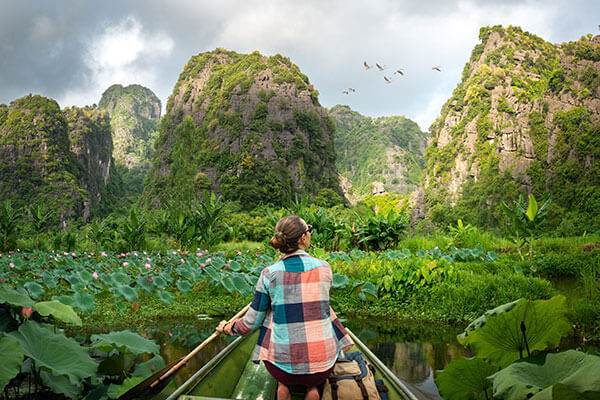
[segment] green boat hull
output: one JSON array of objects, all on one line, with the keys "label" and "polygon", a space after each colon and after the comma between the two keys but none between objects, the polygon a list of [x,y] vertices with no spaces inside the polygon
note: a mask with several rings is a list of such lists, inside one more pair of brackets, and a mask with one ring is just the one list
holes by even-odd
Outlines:
[{"label": "green boat hull", "polygon": [[[251,361],[251,357],[258,335],[258,331],[246,338],[238,337],[168,397],[167,400],[213,400],[236,399],[276,400],[277,383],[265,368],[263,363],[257,364]],[[388,388],[388,395],[390,400],[417,400],[416,396],[351,332],[349,332],[356,345],[350,351],[361,351],[369,361],[376,369],[375,377],[382,380]],[[292,397],[294,399],[304,399],[304,391],[302,387],[292,388]]]}]

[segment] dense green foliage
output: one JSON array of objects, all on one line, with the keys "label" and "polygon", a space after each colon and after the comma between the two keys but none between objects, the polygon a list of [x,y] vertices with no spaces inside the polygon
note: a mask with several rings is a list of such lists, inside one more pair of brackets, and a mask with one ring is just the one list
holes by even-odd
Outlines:
[{"label": "dense green foliage", "polygon": [[[336,129],[334,142],[336,150],[336,168],[339,174],[349,179],[352,183],[351,195],[363,195],[371,193],[373,188],[372,183],[376,181],[383,183],[386,191],[408,193],[421,183],[424,167],[423,152],[426,142],[426,134],[421,131],[416,123],[405,117],[389,117],[371,118],[363,116],[346,106],[337,105],[328,112],[336,125]],[[396,168],[403,171],[401,175],[396,176]],[[388,154],[391,149],[392,153]]]},{"label": "dense green foliage", "polygon": [[[333,123],[320,108],[315,91],[305,75],[287,58],[280,55],[265,57],[257,52],[245,55],[221,49],[193,56],[186,65],[167,104],[167,115],[162,119],[152,166],[142,203],[153,206],[167,202],[188,202],[205,189],[212,189],[221,193],[226,200],[237,201],[247,210],[259,204],[289,205],[295,196],[327,189],[339,192],[337,177],[334,172]],[[295,92],[307,91],[313,101],[310,106],[300,102]],[[273,89],[265,90],[259,82],[268,81]]]},{"label": "dense green foliage", "polygon": [[[600,124],[591,104],[599,95],[597,90],[600,74],[592,63],[598,48],[589,37],[558,46],[513,26],[506,28],[495,26],[480,29],[481,43],[477,45],[464,69],[462,80],[442,109],[441,115],[431,127],[434,139],[425,156],[429,179],[427,196],[431,219],[439,225],[446,225],[460,218],[466,222],[482,227],[496,229],[504,223],[500,204],[513,202],[524,189],[543,201],[553,198],[549,211],[547,229],[558,230],[563,234],[580,234],[600,229],[598,201],[598,158]],[[527,161],[525,172],[516,172],[517,167],[506,164],[506,153],[500,154],[503,138],[514,129],[523,134],[528,134],[533,146],[533,160]],[[447,191],[448,183],[455,177],[457,166],[456,161],[460,156],[466,161],[470,172],[473,166],[477,171],[475,179],[469,173],[458,196]],[[579,104],[569,109],[555,110],[550,106],[566,96]],[[472,154],[465,129],[471,123],[475,123],[477,134]],[[511,157],[522,161],[526,151],[522,145],[515,143],[517,149]],[[438,143],[442,129],[447,130],[449,143],[439,147]],[[459,119],[457,123],[445,125],[450,117]],[[505,161],[502,167],[501,156]]]}]

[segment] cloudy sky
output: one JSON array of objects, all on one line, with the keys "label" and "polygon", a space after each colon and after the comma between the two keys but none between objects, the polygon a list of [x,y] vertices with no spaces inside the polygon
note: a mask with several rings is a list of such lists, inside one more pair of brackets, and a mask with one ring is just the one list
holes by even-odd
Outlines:
[{"label": "cloudy sky", "polygon": [[[8,104],[15,99],[31,93],[56,99],[61,107],[97,104],[104,90],[114,83],[144,85],[155,92],[164,105],[183,67],[191,56],[220,47],[246,54],[256,50],[265,55],[281,54],[290,58],[308,77],[320,94],[320,103],[327,108],[345,103],[363,115],[374,116],[406,115],[426,130],[439,114],[441,107],[458,83],[464,66],[477,42],[480,26],[516,25],[553,43],[575,40],[588,33],[599,34],[600,0],[262,0],[103,0],[0,0],[0,103]],[[364,70],[363,61],[386,66],[386,71]],[[356,87],[356,92],[346,95],[341,92],[349,87]],[[398,68],[404,70],[404,77],[392,72]],[[393,79],[389,85],[384,80],[384,76]],[[430,67],[440,65],[441,73]]]}]

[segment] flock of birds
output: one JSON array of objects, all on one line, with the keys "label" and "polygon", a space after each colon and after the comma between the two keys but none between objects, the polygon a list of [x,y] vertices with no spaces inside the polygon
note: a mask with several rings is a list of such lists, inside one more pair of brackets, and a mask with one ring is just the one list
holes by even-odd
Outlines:
[{"label": "flock of birds", "polygon": [[[343,90],[342,93],[346,95],[356,91],[356,89],[351,87],[346,90]],[[377,63],[375,63],[375,67],[380,71],[384,71],[387,68],[384,64],[383,66]],[[367,71],[368,70],[374,67],[373,65],[370,65],[364,60],[363,65]],[[404,71],[400,68],[398,68],[392,73],[395,74],[404,75]],[[392,78],[384,75],[383,78],[388,85],[392,82]],[[441,72],[441,66],[433,66],[432,69],[436,71]]]}]

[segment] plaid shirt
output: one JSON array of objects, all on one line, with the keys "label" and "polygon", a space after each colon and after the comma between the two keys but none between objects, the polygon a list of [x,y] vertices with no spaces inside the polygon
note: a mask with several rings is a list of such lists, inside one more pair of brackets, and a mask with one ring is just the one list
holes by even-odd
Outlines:
[{"label": "plaid shirt", "polygon": [[310,374],[327,370],[333,366],[340,352],[349,348],[353,343],[339,320],[329,305],[330,291],[332,284],[332,273],[330,265],[324,261],[313,257],[299,249],[295,255],[282,259],[263,270],[257,284],[251,307],[245,315],[234,324],[234,330],[237,334],[247,335],[260,327],[260,333],[252,359],[269,361],[290,374]]}]

